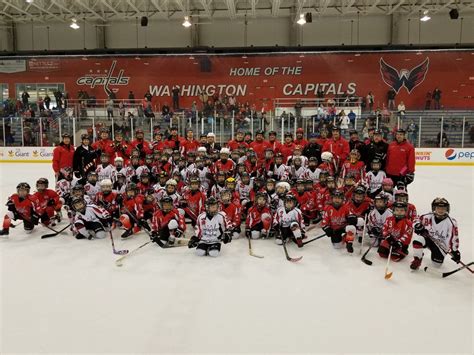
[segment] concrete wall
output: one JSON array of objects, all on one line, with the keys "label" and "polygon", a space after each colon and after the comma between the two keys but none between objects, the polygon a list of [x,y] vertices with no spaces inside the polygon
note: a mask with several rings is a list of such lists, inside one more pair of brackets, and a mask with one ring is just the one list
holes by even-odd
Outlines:
[{"label": "concrete wall", "polygon": [[[395,44],[435,44],[474,43],[474,16],[464,16],[461,39],[461,20],[450,20],[447,14],[433,15],[431,21],[421,23],[416,16],[409,17],[400,15],[388,16],[383,15],[371,16],[350,16],[313,17],[313,22],[301,27],[293,23],[288,12],[285,17],[274,18],[270,17],[247,18],[247,31],[245,31],[244,18],[240,17],[234,20],[221,18],[207,19],[203,17],[198,18],[201,24],[195,26],[198,44],[203,46],[228,47],[252,46],[325,45],[382,45],[390,43]],[[18,50],[61,50],[106,48],[163,48],[191,46],[192,40],[191,30],[181,26],[182,18],[170,19],[150,19],[148,27],[137,26],[134,20],[130,22],[112,22],[105,25],[79,22],[82,27],[78,30],[71,29],[68,23],[16,24],[16,45]],[[3,27],[0,30],[0,50],[11,50],[12,45],[7,28]]]}]

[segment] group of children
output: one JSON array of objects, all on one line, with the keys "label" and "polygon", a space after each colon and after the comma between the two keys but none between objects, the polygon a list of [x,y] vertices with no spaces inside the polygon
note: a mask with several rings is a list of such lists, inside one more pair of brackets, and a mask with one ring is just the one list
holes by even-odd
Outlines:
[{"label": "group of children", "polygon": [[430,248],[432,261],[440,265],[448,253],[456,262],[460,260],[458,233],[456,221],[449,215],[450,205],[445,198],[435,198],[429,213],[418,216],[415,206],[408,201],[408,190],[403,182],[394,183],[382,170],[382,161],[375,158],[368,169],[360,159],[360,152],[354,148],[345,162],[336,162],[331,152],[322,152],[321,159],[303,156],[300,147],[287,157],[269,147],[260,152],[236,146],[233,150],[224,147],[218,151],[203,147],[185,153],[175,150],[155,150],[151,155],[137,149],[132,151],[129,157],[113,156],[102,152],[95,168],[84,175],[67,167],[62,169],[54,190],[49,188],[48,179],[38,178],[34,194],[27,183],[18,184],[16,193],[9,197],[0,235],[7,236],[14,220],[22,220],[26,233],[30,233],[36,224],[40,223],[50,228],[62,220],[62,209],[67,212],[73,235],[78,239],[105,238],[114,229],[122,229],[121,238],[126,239],[141,231],[145,231],[153,241],[164,247],[174,246],[177,240],[183,240],[187,222],[193,226],[192,237],[187,241],[189,248],[195,248],[198,255],[218,256],[222,243],[227,243],[243,235],[250,239],[273,238],[279,245],[291,240],[301,247],[306,237],[306,229],[311,225],[320,225],[335,248],[345,247],[348,253],[353,253],[355,242],[362,243],[364,235],[368,236],[381,257],[402,260],[409,252],[409,245],[413,246],[413,259],[410,267],[415,270],[420,267],[424,248]]}]

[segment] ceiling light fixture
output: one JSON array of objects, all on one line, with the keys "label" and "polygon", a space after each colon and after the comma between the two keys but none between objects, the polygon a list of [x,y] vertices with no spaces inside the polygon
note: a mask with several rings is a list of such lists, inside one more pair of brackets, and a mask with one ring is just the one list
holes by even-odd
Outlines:
[{"label": "ceiling light fixture", "polygon": [[426,22],[427,21],[431,19],[431,18],[428,14],[428,10],[425,10],[423,13],[424,16],[420,18],[420,21]]},{"label": "ceiling light fixture", "polygon": [[191,26],[192,24],[190,20],[190,17],[189,16],[185,16],[184,19],[184,23],[183,21],[182,25],[187,28]]},{"label": "ceiling light fixture", "polygon": [[301,13],[303,14],[300,14],[300,17],[297,21],[297,22],[299,25],[303,25],[306,24],[305,14]]},{"label": "ceiling light fixture", "polygon": [[75,30],[79,29],[81,27],[77,24],[77,20],[76,19],[72,19],[72,23],[71,21],[70,27],[74,29]]},{"label": "ceiling light fixture", "polygon": [[33,3],[34,0],[26,0],[26,2],[30,4]]}]

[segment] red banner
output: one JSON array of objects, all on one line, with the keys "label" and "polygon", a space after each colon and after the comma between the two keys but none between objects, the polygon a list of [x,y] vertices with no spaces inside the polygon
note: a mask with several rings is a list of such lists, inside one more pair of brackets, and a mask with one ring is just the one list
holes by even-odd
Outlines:
[{"label": "red banner", "polygon": [[264,104],[269,108],[275,98],[315,98],[318,90],[324,91],[326,96],[331,97],[345,93],[365,97],[370,90],[375,96],[375,105],[380,107],[387,102],[387,91],[392,87],[397,93],[396,102],[404,101],[407,109],[424,107],[426,95],[437,87],[442,91],[441,104],[447,108],[474,108],[474,51],[412,51],[408,52],[326,53],[239,55],[226,55],[206,56],[194,55],[121,57],[42,57],[28,59],[27,71],[16,73],[0,73],[0,83],[8,83],[11,95],[15,92],[15,83],[64,83],[70,98],[76,98],[78,90],[84,90],[99,99],[105,99],[109,91],[115,91],[117,98],[127,99],[130,90],[140,99],[148,89],[154,97],[154,104],[171,103],[171,90],[175,85],[180,87],[181,94],[180,105],[187,108],[203,91],[210,96],[216,92],[223,95],[235,95],[239,102],[249,101],[259,108]]}]

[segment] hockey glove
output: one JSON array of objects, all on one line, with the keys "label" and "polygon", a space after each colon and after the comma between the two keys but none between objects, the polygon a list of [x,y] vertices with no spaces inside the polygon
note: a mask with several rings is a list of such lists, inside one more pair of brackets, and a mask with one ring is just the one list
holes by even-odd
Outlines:
[{"label": "hockey glove", "polygon": [[409,173],[405,175],[405,184],[407,185],[413,182],[414,180],[414,178],[415,174],[413,173]]},{"label": "hockey glove", "polygon": [[182,230],[178,228],[179,229],[176,229],[174,233],[175,237],[175,238],[179,238],[183,236],[183,232]]},{"label": "hockey glove", "polygon": [[332,237],[334,236],[334,231],[331,227],[327,226],[323,227],[323,229],[327,236],[331,238]]},{"label": "hockey glove", "polygon": [[199,242],[199,238],[195,236],[192,236],[189,241],[188,244],[188,248],[196,248]]},{"label": "hockey glove", "polygon": [[347,217],[347,221],[348,225],[356,226],[357,224],[357,216],[355,215],[350,215]]},{"label": "hockey glove", "polygon": [[381,228],[377,227],[372,227],[370,231],[370,235],[371,234],[375,237],[380,238],[382,236],[382,232]]},{"label": "hockey glove", "polygon": [[227,231],[225,232],[224,232],[223,236],[223,240],[224,244],[230,243],[232,240],[232,236],[231,232]]},{"label": "hockey glove", "polygon": [[56,201],[53,199],[49,199],[47,203],[47,206],[54,206],[56,205]]},{"label": "hockey glove", "polygon": [[425,227],[420,223],[416,223],[414,226],[414,232],[419,235],[422,235],[425,230]]},{"label": "hockey glove", "polygon": [[459,250],[455,250],[457,251],[451,251],[451,257],[454,262],[459,263],[461,258],[461,256]]},{"label": "hockey glove", "polygon": [[156,243],[159,238],[159,235],[157,231],[153,231],[152,233],[151,231],[150,237],[151,241]]},{"label": "hockey glove", "polygon": [[31,217],[31,223],[35,224],[33,225],[38,225],[40,217],[36,212],[32,212]]},{"label": "hockey glove", "polygon": [[138,226],[148,231],[152,230],[151,229],[147,222],[145,220],[141,220],[138,222]]}]

